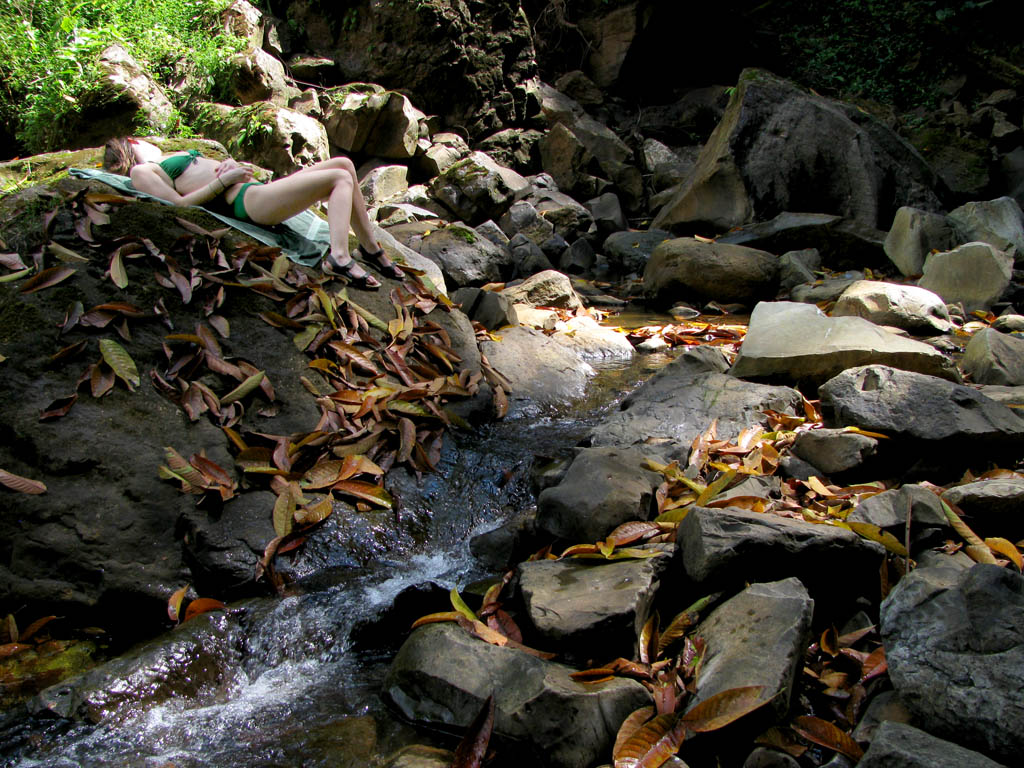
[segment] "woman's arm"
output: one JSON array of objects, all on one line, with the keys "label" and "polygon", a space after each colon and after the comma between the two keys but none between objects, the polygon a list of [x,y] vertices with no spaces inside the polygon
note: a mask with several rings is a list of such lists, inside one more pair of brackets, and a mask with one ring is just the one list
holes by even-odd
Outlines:
[{"label": "woman's arm", "polygon": [[131,169],[131,179],[136,189],[176,205],[184,206],[201,205],[208,202],[223,193],[225,189],[238,182],[247,180],[251,174],[247,169],[240,167],[231,168],[212,179],[209,183],[185,195],[179,194],[163,177],[153,164],[146,163],[137,165]]}]

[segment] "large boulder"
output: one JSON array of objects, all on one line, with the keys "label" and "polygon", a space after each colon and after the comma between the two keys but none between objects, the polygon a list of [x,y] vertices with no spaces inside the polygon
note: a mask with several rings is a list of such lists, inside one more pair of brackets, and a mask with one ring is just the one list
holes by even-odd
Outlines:
[{"label": "large boulder", "polygon": [[667,240],[671,239],[671,234],[662,230],[648,230],[644,231],[626,231],[613,233],[606,238],[602,246],[602,250],[613,272],[627,275],[631,273],[642,274],[655,248]]},{"label": "large boulder", "polygon": [[864,280],[854,282],[841,295],[832,310],[832,316],[855,316],[862,317],[878,325],[891,326],[921,334],[948,333],[953,327],[947,307],[940,296],[923,288],[878,281]]},{"label": "large boulder", "polygon": [[952,362],[932,346],[885,331],[869,321],[859,317],[827,317],[813,305],[795,302],[762,302],[755,307],[743,345],[730,372],[737,377],[757,379],[782,379],[788,382],[804,381],[817,385],[848,368],[872,362],[950,379],[959,377]]},{"label": "large boulder", "polygon": [[521,282],[507,287],[502,291],[503,295],[515,302],[536,307],[552,307],[571,310],[582,308],[583,302],[567,276],[554,270],[545,270],[529,277]]},{"label": "large boulder", "polygon": [[[593,158],[603,174],[615,184],[627,207],[632,210],[638,206],[643,196],[641,173],[634,163],[633,152],[613,131],[587,114],[580,104],[541,82],[537,93],[542,115],[551,129],[561,125],[567,133],[566,142],[573,138],[585,154]],[[542,141],[542,155],[545,152]]]},{"label": "large boulder", "polygon": [[299,0],[288,5],[288,20],[302,32],[303,46],[309,53],[335,61],[335,76],[341,82],[376,82],[398,86],[426,111],[440,116],[442,124],[464,126],[473,139],[526,118],[537,66],[530,24],[524,12],[516,5],[490,0],[472,5],[450,2],[388,5],[359,0],[343,17],[326,13],[317,0]]},{"label": "large boulder", "polygon": [[104,49],[97,58],[98,79],[94,86],[73,111],[69,112],[54,129],[50,142],[68,149],[77,149],[101,144],[112,136],[124,134],[127,127],[135,124],[150,126],[158,132],[165,132],[173,128],[177,119],[177,111],[163,89],[122,45],[114,44]]},{"label": "large boulder", "polygon": [[1024,339],[1002,333],[991,328],[983,328],[972,337],[965,350],[962,363],[965,372],[971,376],[971,380],[977,384],[990,385],[1019,386],[1024,385]]},{"label": "large boulder", "polygon": [[166,633],[94,669],[45,689],[28,704],[31,711],[81,722],[97,723],[122,719],[134,708],[139,711],[183,696],[209,702],[225,695],[232,684],[238,684],[234,674],[238,667],[238,646],[243,640],[238,624],[222,612],[210,612],[196,618],[174,631]]},{"label": "large boulder", "polygon": [[773,697],[771,708],[779,719],[786,716],[810,636],[815,604],[799,579],[790,578],[768,583],[754,583],[716,609],[698,626],[696,633],[707,642],[707,653],[702,661],[693,701],[694,705],[728,689],[754,685],[764,685],[763,700]]},{"label": "large boulder", "polygon": [[477,286],[506,279],[512,275],[511,254],[478,234],[472,229],[458,222],[447,226],[432,229],[425,235],[411,239],[409,243],[414,250],[434,263],[439,267],[448,286],[453,290],[465,286]]},{"label": "large boulder", "polygon": [[650,453],[638,448],[599,447],[580,449],[559,485],[542,490],[537,500],[537,523],[539,528],[560,539],[575,543],[593,543],[602,539],[617,526],[632,520],[647,520],[653,511],[654,493],[663,480],[660,475],[645,468],[645,460]]},{"label": "large boulder", "polygon": [[619,411],[610,413],[587,437],[592,446],[629,446],[647,443],[670,458],[686,458],[694,439],[705,431],[716,419],[719,438],[731,438],[753,424],[765,424],[767,418],[762,411],[769,409],[793,414],[802,413],[802,402],[799,393],[787,387],[758,384],[743,381],[723,373],[727,364],[721,352],[712,348],[699,349],[685,353],[657,373],[623,400]]},{"label": "large boulder", "polygon": [[944,379],[881,365],[867,365],[844,370],[819,388],[823,414],[828,426],[853,426],[886,434],[892,438],[880,444],[892,461],[929,460],[962,465],[962,457],[969,457],[971,461],[982,461],[988,456],[1016,455],[1024,444],[1024,420],[1013,409],[989,399],[976,390]]},{"label": "large boulder", "polygon": [[504,329],[489,340],[480,343],[480,351],[501,375],[513,401],[519,401],[533,409],[563,407],[584,395],[588,381],[595,373],[593,367],[568,345],[564,344],[557,338],[527,327],[520,326]]},{"label": "large boulder", "polygon": [[[684,579],[680,586],[695,596],[737,587],[748,581],[767,581],[792,577],[799,578],[819,601],[821,610],[831,613],[841,609],[828,603],[837,601],[836,594],[842,594],[846,598],[860,596],[868,591],[885,553],[881,545],[861,538],[851,530],[733,508],[715,509],[692,507],[677,529],[677,555],[681,562]],[[821,582],[821,573],[838,572],[844,574],[843,584]]]},{"label": "large boulder", "polygon": [[301,168],[330,158],[326,132],[320,122],[304,114],[264,101],[242,107],[211,103],[202,104],[196,110],[195,125],[207,136],[223,143],[237,159],[244,160],[270,170],[279,175],[286,175]]},{"label": "large boulder", "polygon": [[869,523],[894,532],[904,530],[909,512],[912,528],[938,527],[946,528],[949,524],[938,496],[926,487],[918,485],[906,485],[896,489],[882,492],[864,499],[847,517],[848,521]]},{"label": "large boulder", "polygon": [[290,100],[298,96],[300,92],[288,77],[282,62],[260,47],[254,47],[234,55],[229,62],[229,80],[231,89],[238,102],[245,105],[263,101],[269,101],[279,106],[289,106]]},{"label": "large boulder", "polygon": [[663,242],[654,249],[644,271],[644,291],[656,304],[668,306],[679,301],[709,301],[750,303],[759,299],[771,299],[778,289],[778,258],[770,253],[741,246],[705,242],[692,238],[678,238]]},{"label": "large boulder", "polygon": [[979,309],[986,310],[1001,297],[1011,282],[1014,259],[1011,255],[983,242],[969,242],[950,251],[928,254],[923,267],[923,275],[918,284],[942,297],[948,303],[962,302],[966,311]]},{"label": "large boulder", "polygon": [[[534,189],[528,199],[545,219],[553,224],[555,233],[561,236],[570,242],[588,234],[594,224],[591,214],[583,205],[568,195],[551,188]],[[540,180],[533,178],[535,184]]]},{"label": "large boulder", "polygon": [[823,264],[834,270],[861,269],[865,267],[882,267],[885,263],[883,246],[886,233],[858,220],[829,214],[784,211],[768,221],[760,221],[734,228],[716,238],[716,242],[722,244],[742,245],[775,253],[783,253],[790,250],[811,248],[818,249]]},{"label": "large boulder", "polygon": [[1024,516],[1021,511],[1024,500],[1024,476],[993,478],[966,483],[949,488],[942,495],[943,500],[958,507],[972,527],[981,536],[997,536],[1017,541],[1024,537]]},{"label": "large boulder", "polygon": [[586,768],[608,754],[621,722],[636,709],[649,703],[649,693],[640,683],[620,677],[594,686],[575,682],[569,676],[571,668],[544,660],[512,648],[495,646],[475,639],[459,627],[449,624],[433,624],[416,629],[396,655],[384,683],[384,692],[407,718],[440,726],[466,728],[472,721],[489,695],[495,698],[494,734],[527,743],[546,764],[558,768]]},{"label": "large boulder", "polygon": [[901,580],[881,605],[881,629],[892,684],[917,723],[933,734],[1015,764],[1024,750],[1024,703],[1019,694],[1024,685],[1024,577],[1009,569],[980,563],[967,570],[939,567],[920,568]]},{"label": "large boulder", "polygon": [[857,765],[861,768],[954,768],[1003,768],[1002,765],[975,751],[966,749],[951,741],[937,738],[908,724],[884,720],[875,731],[868,749]]},{"label": "large boulder", "polygon": [[425,114],[414,107],[406,95],[387,90],[376,84],[355,83],[325,91],[320,98],[323,111],[323,122],[333,149],[348,153],[360,152],[377,157],[405,160],[413,158],[417,153],[419,140],[424,131]]},{"label": "large boulder", "polygon": [[663,570],[669,558],[665,555],[651,558],[610,562],[576,559],[528,561],[518,565],[518,584],[529,625],[541,640],[536,641],[539,646],[564,650],[575,659],[609,659],[619,656],[630,658],[635,655],[637,639],[650,614]]},{"label": "large boulder", "polygon": [[515,201],[526,196],[530,188],[529,182],[513,170],[499,165],[483,152],[474,152],[467,157],[454,163],[430,182],[430,192],[458,217],[474,225],[489,219],[499,219]]},{"label": "large boulder", "polygon": [[361,152],[376,123],[378,117],[384,105],[389,99],[389,95],[382,86],[369,83],[354,83],[325,91],[320,98],[323,115],[322,121],[332,148],[348,153]]},{"label": "large boulder", "polygon": [[666,228],[705,226],[720,232],[752,221],[764,221],[784,211],[812,211],[849,217],[873,227],[887,227],[899,206],[910,205],[929,210],[939,209],[939,201],[934,192],[939,180],[917,153],[884,124],[853,105],[836,102],[808,92],[763,70],[744,70],[724,116],[702,152],[693,176],[680,187],[674,198],[659,211],[651,226]]},{"label": "large boulder", "polygon": [[988,243],[998,250],[1008,252],[1018,260],[1024,258],[1024,213],[1017,201],[1010,197],[1002,197],[989,201],[969,202],[955,209],[948,214],[948,219],[955,228],[963,241],[978,241]]},{"label": "large boulder", "polygon": [[898,208],[884,243],[885,253],[902,274],[908,276],[916,276],[922,273],[926,258],[933,251],[946,251],[956,246],[956,234],[947,217],[937,213],[921,210],[908,206]]},{"label": "large boulder", "polygon": [[878,446],[878,440],[873,437],[843,430],[827,429],[816,429],[798,433],[791,449],[793,454],[827,475],[837,474],[862,466],[868,458],[874,455]]}]

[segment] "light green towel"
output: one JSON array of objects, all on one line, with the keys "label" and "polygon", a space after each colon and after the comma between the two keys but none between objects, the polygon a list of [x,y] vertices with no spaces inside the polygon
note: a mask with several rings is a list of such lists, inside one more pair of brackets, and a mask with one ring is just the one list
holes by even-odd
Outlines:
[{"label": "light green towel", "polygon": [[[304,211],[271,228],[264,227],[250,222],[245,222],[202,208],[208,213],[224,223],[264,244],[281,248],[283,253],[293,262],[309,267],[316,267],[330,246],[328,223],[309,210]],[[68,168],[69,175],[79,178],[98,180],[124,193],[169,205],[170,203],[135,189],[128,177],[96,169]]]}]

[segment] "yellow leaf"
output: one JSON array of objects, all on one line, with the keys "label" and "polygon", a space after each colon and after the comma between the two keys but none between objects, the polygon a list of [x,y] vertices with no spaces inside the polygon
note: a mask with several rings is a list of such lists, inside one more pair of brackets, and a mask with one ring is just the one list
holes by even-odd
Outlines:
[{"label": "yellow leaf", "polygon": [[985,539],[985,543],[993,551],[1010,559],[1016,566],[1020,570],[1024,571],[1024,559],[1019,551],[1009,540],[999,537],[991,537]]},{"label": "yellow leaf", "polygon": [[833,497],[835,494],[827,489],[819,477],[813,476],[803,482],[808,488],[823,497]]},{"label": "yellow leaf", "polygon": [[295,501],[290,491],[280,494],[277,498],[274,506],[273,515],[273,523],[276,534],[280,537],[284,537],[291,533],[294,522],[295,506]]},{"label": "yellow leaf", "polygon": [[134,391],[134,387],[140,385],[140,378],[135,363],[127,351],[117,342],[104,337],[99,343],[102,356],[104,360],[119,378],[128,386],[129,390]]},{"label": "yellow leaf", "polygon": [[234,402],[243,398],[259,386],[265,377],[265,372],[260,371],[250,376],[229,393],[220,398],[221,404],[226,405]]},{"label": "yellow leaf", "polygon": [[737,474],[736,470],[731,470],[722,474],[713,482],[706,487],[698,496],[695,503],[698,506],[702,506],[723,491],[735,478]]},{"label": "yellow leaf", "polygon": [[908,553],[903,544],[894,536],[890,533],[882,530],[876,525],[865,522],[856,522],[846,521],[845,526],[852,530],[863,537],[881,544],[889,551],[899,556],[906,557]]},{"label": "yellow leaf", "polygon": [[450,592],[450,601],[453,607],[457,612],[471,621],[476,621],[478,616],[469,608],[459,593],[457,588],[453,588]]}]

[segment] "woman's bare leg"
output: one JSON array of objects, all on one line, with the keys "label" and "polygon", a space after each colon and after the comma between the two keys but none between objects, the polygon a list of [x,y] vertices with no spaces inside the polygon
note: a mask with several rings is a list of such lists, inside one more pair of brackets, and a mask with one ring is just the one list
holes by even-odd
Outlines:
[{"label": "woman's bare leg", "polygon": [[307,169],[264,185],[247,188],[244,203],[248,215],[257,224],[274,225],[305,210],[315,203],[326,199],[328,203],[328,220],[330,235],[331,253],[339,257],[338,262],[345,263],[349,254],[348,237],[353,205],[353,189],[357,188],[350,174],[344,170],[324,168],[320,169]]},{"label": "woman's bare leg", "polygon": [[355,167],[351,160],[345,157],[336,157],[328,160],[319,162],[307,168],[301,169],[291,176],[299,175],[318,170],[339,170],[349,174],[353,180],[350,223],[361,245],[368,251],[372,253],[379,249],[379,245],[374,237],[372,223],[369,218],[366,203],[361,191]]}]

